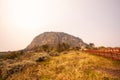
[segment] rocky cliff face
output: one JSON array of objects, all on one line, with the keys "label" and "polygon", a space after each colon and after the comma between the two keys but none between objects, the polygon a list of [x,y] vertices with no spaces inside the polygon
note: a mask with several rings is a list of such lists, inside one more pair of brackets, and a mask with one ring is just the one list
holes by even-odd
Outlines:
[{"label": "rocky cliff face", "polygon": [[87,44],[83,42],[80,38],[70,35],[66,33],[60,32],[45,32],[41,34],[34,38],[30,45],[28,45],[26,49],[30,50],[31,49],[35,48],[36,47],[40,47],[47,44],[48,45],[52,47],[56,47],[58,44],[62,44],[63,43],[67,44],[71,47],[80,47],[88,45]]}]

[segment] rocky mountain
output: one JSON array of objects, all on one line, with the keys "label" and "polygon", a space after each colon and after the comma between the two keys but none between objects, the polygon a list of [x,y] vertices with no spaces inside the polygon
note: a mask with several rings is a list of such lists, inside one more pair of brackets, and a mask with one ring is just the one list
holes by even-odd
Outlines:
[{"label": "rocky mountain", "polygon": [[69,45],[71,47],[80,47],[88,45],[82,41],[83,40],[79,38],[63,32],[45,32],[41,34],[37,36],[36,36],[30,44],[31,45],[28,45],[26,49],[28,50],[33,49],[37,47],[40,47],[44,45],[49,45],[51,47],[55,47],[59,44],[64,44],[62,43]]}]

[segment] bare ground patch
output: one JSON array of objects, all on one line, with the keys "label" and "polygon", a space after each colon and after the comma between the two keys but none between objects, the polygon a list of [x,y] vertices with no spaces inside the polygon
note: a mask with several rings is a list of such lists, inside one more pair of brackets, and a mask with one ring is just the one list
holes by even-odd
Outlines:
[{"label": "bare ground patch", "polygon": [[114,76],[120,79],[120,69],[115,69],[103,68],[98,68],[97,70],[110,75],[113,76]]}]

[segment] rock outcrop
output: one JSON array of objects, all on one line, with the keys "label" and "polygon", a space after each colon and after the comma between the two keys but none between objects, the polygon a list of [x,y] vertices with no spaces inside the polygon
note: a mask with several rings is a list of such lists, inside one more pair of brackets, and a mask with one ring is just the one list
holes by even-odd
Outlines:
[{"label": "rock outcrop", "polygon": [[29,50],[34,49],[36,47],[40,47],[44,45],[49,45],[51,47],[55,47],[59,44],[63,44],[64,43],[68,45],[69,45],[69,46],[74,48],[75,47],[80,47],[88,45],[82,41],[83,40],[79,38],[68,34],[67,33],[59,32],[45,32],[41,34],[34,38],[30,45],[28,45],[26,49]]}]

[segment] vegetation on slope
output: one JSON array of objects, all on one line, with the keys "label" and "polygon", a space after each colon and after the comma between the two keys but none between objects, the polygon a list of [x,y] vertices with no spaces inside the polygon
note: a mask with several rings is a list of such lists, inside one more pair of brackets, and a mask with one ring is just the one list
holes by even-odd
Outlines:
[{"label": "vegetation on slope", "polygon": [[119,80],[120,78],[120,62],[118,61],[113,61],[106,58],[101,57],[93,55],[92,55],[78,51],[71,51],[67,52],[63,52],[58,56],[51,57],[50,59],[45,61],[39,62],[38,62],[34,65],[30,66],[21,72],[14,74],[12,74],[9,78],[8,76],[8,80]]},{"label": "vegetation on slope", "polygon": [[0,59],[6,59],[4,60],[9,59],[14,59],[18,58],[25,53],[23,52],[25,51],[21,50],[19,51],[13,51],[9,52],[11,51],[1,53],[0,55]]},{"label": "vegetation on slope", "polygon": [[[29,50],[33,50],[33,49],[41,47],[41,46],[46,47],[48,48],[49,45],[49,49],[50,48],[54,47],[52,48],[55,48],[59,46],[57,45],[61,46],[65,45],[62,43],[68,44],[66,45],[70,45],[69,46],[74,48],[75,47],[84,47],[88,45],[82,41],[83,40],[79,38],[63,32],[45,32],[35,37],[32,42],[28,45],[26,49]],[[46,45],[47,43],[48,46],[44,46],[42,45]]]}]

